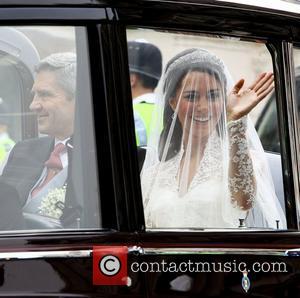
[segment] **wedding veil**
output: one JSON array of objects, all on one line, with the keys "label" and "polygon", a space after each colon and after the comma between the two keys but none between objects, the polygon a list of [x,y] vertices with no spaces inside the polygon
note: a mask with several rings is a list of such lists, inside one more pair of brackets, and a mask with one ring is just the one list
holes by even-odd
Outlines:
[{"label": "wedding veil", "polygon": [[163,93],[160,97],[152,118],[152,123],[145,160],[141,174],[142,189],[147,227],[201,228],[205,227],[212,228],[238,227],[242,219],[246,220],[247,227],[286,228],[286,222],[284,213],[276,196],[264,152],[254,127],[247,115],[235,121],[227,121],[226,105],[228,95],[233,86],[232,80],[228,71],[221,59],[206,50],[200,49],[189,49],[180,53],[170,60],[166,66],[163,81]]}]

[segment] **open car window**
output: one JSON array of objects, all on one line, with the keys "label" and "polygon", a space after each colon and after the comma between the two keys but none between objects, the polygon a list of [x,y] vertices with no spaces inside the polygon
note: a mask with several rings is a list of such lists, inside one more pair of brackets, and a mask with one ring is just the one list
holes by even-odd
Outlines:
[{"label": "open car window", "polygon": [[[146,228],[151,229],[236,229],[240,228],[253,229],[286,229],[285,208],[280,154],[269,153],[264,150],[264,141],[260,139],[254,127],[255,123],[266,120],[259,117],[274,95],[273,83],[269,85],[273,73],[272,59],[264,41],[245,41],[234,37],[150,30],[141,28],[127,28],[129,67],[135,129],[141,175],[141,180]],[[244,93],[259,94],[266,91],[260,101],[250,113],[231,120],[232,92],[237,94],[237,98],[246,104],[253,100]],[[273,120],[268,119],[265,126],[277,122],[277,117]],[[274,99],[271,106],[276,109],[276,103]]]},{"label": "open car window", "polygon": [[1,210],[0,231],[39,230],[101,228],[101,222],[94,129],[90,79],[89,60],[86,27],[33,26],[22,27],[0,27],[0,156],[0,182]]}]

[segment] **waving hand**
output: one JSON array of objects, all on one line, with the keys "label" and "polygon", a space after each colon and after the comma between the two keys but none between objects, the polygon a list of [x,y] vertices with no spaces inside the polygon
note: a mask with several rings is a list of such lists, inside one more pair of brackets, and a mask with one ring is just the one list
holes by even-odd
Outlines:
[{"label": "waving hand", "polygon": [[247,89],[243,89],[244,83],[244,79],[240,79],[235,85],[230,93],[228,97],[227,104],[227,121],[230,121],[239,119],[250,112],[255,106],[271,92],[274,87],[274,77],[273,73],[261,73],[258,77],[253,84],[248,87]]}]

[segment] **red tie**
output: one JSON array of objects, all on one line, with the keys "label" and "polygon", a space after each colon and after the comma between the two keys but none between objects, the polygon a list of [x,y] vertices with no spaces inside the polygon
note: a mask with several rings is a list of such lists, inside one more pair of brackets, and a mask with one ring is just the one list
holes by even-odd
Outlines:
[{"label": "red tie", "polygon": [[55,145],[54,149],[50,155],[49,159],[45,162],[45,166],[47,167],[47,174],[45,178],[42,183],[37,186],[32,190],[31,195],[33,198],[56,174],[60,172],[63,168],[60,158],[60,153],[63,153],[66,149],[65,145],[61,143],[59,143]]}]

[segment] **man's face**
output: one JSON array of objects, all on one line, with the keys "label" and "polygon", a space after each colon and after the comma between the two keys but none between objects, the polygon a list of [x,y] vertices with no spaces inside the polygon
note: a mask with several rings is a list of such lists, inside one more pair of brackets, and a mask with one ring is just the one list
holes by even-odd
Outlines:
[{"label": "man's face", "polygon": [[38,125],[39,132],[45,134],[55,137],[60,140],[65,139],[73,135],[75,102],[74,99],[70,99],[66,93],[58,83],[54,72],[46,70],[38,73],[32,88],[33,100],[30,106],[30,110],[34,111],[37,115]]}]

